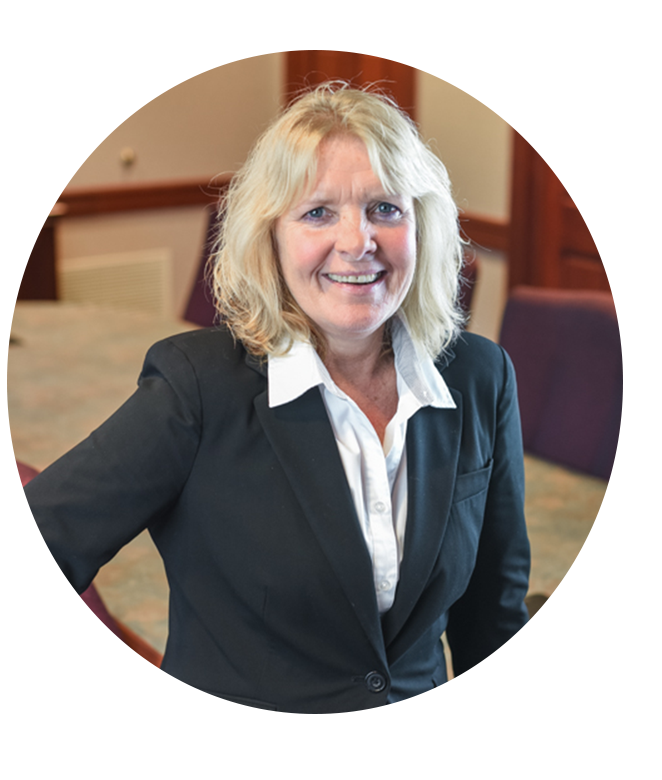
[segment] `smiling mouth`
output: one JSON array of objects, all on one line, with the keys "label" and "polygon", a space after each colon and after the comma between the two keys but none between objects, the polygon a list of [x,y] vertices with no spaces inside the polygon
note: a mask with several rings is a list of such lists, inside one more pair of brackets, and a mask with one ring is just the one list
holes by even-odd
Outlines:
[{"label": "smiling mouth", "polygon": [[348,284],[363,285],[372,284],[385,274],[384,270],[373,274],[355,275],[342,275],[329,273],[325,276],[333,282]]}]

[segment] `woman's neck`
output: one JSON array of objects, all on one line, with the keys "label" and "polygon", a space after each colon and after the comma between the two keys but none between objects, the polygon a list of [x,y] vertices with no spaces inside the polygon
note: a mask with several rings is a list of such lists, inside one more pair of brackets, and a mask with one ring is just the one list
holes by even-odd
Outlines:
[{"label": "woman's neck", "polygon": [[336,385],[354,401],[370,421],[383,444],[385,429],[397,410],[398,399],[396,374],[393,354],[389,344],[384,344],[383,334],[381,333],[369,343],[344,345],[339,351],[335,344],[327,344],[323,362]]},{"label": "woman's neck", "polygon": [[341,378],[352,379],[359,381],[369,381],[381,372],[387,356],[391,355],[390,328],[383,326],[380,330],[365,338],[357,339],[326,339],[324,347],[323,361],[335,381],[334,374],[338,374]]}]

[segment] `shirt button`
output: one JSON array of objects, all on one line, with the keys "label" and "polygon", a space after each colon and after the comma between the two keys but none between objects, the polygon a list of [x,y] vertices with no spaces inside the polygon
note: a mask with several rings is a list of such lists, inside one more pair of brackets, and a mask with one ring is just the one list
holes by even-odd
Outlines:
[{"label": "shirt button", "polygon": [[387,509],[387,508],[386,504],[380,501],[379,501],[374,504],[374,510],[379,513],[384,513]]},{"label": "shirt button", "polygon": [[389,589],[391,585],[390,581],[386,580],[383,580],[379,585],[379,589],[383,591],[385,591]]}]

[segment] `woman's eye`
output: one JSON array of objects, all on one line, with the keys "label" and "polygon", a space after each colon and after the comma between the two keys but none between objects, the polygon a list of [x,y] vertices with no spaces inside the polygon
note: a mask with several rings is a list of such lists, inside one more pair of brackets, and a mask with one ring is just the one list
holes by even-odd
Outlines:
[{"label": "woman's eye", "polygon": [[315,220],[320,219],[325,216],[325,211],[324,207],[317,207],[306,213],[305,217]]},{"label": "woman's eye", "polygon": [[390,203],[386,202],[380,202],[376,207],[374,211],[377,215],[381,216],[385,216],[396,215],[400,213],[400,209],[396,206]]}]

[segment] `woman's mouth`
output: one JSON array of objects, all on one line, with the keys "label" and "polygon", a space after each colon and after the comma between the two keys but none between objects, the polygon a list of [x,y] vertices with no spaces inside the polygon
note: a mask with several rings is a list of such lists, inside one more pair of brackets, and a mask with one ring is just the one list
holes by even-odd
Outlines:
[{"label": "woman's mouth", "polygon": [[370,274],[353,275],[345,274],[337,274],[329,273],[325,276],[332,281],[338,283],[358,285],[364,285],[371,284],[375,282],[384,275],[385,271],[382,271]]}]

